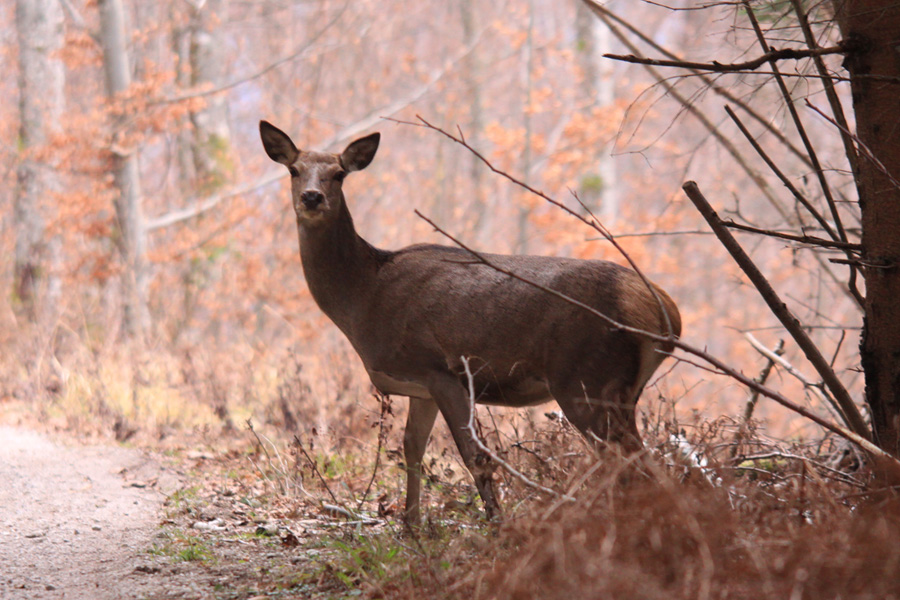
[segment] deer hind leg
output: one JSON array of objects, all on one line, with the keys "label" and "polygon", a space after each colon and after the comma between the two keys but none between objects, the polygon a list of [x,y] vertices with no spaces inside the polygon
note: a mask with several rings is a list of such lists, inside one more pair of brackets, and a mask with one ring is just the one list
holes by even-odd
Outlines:
[{"label": "deer hind leg", "polygon": [[449,428],[459,451],[467,468],[473,477],[477,489],[482,499],[488,520],[492,520],[500,514],[499,505],[494,495],[492,474],[496,467],[490,457],[478,448],[469,425],[471,403],[466,390],[455,376],[448,374],[436,374],[429,382],[429,389]]},{"label": "deer hind leg", "polygon": [[636,425],[635,404],[641,390],[620,381],[613,380],[600,385],[581,385],[579,390],[572,385],[566,385],[563,390],[551,388],[551,392],[569,421],[592,443],[611,442],[618,444],[625,452],[637,452],[643,447]]},{"label": "deer hind leg", "polygon": [[409,402],[409,408],[403,443],[404,449],[405,468],[407,475],[407,484],[405,518],[409,524],[417,524],[420,520],[420,496],[422,473],[421,465],[429,436],[432,430],[438,411],[438,405],[433,400],[410,397]]}]

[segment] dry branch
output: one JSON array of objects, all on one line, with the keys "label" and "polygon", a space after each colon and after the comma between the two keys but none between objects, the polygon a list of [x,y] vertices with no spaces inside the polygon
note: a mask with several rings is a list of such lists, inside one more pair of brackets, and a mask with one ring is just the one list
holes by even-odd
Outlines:
[{"label": "dry branch", "polygon": [[718,238],[750,280],[773,313],[785,327],[797,343],[833,395],[846,419],[847,425],[858,435],[868,440],[870,436],[869,429],[855,404],[827,361],[803,329],[800,323],[728,230],[701,192],[695,182],[691,181],[684,184],[683,189],[716,234]]},{"label": "dry branch", "polygon": [[[763,115],[752,107],[746,102],[720,85],[706,73],[699,70],[687,69],[690,73],[698,78],[707,86],[730,103],[740,108],[763,127],[791,152],[809,167],[812,168],[809,158],[778,129],[770,121],[767,115]],[[594,14],[604,22],[608,24],[608,20],[615,21],[656,51],[673,60],[683,60],[678,56],[659,44],[636,27],[595,0],[582,0]]]},{"label": "dry branch", "polygon": [[832,54],[841,54],[846,51],[842,45],[832,47],[799,49],[787,48],[779,50],[769,50],[764,54],[752,60],[739,63],[720,63],[716,61],[709,63],[678,60],[668,60],[654,59],[629,55],[603,54],[605,58],[631,63],[651,66],[679,68],[723,73],[752,71],[767,63],[773,63],[779,60],[798,60],[811,57]]},{"label": "dry branch", "polygon": [[575,501],[574,497],[568,494],[563,495],[552,489],[541,485],[529,479],[523,474],[501,458],[479,439],[475,425],[476,403],[476,396],[474,384],[474,376],[471,370],[468,357],[462,355],[460,359],[464,367],[468,382],[468,397],[470,408],[469,420],[466,426],[470,433],[474,442],[480,451],[484,452],[491,460],[502,468],[509,474],[527,486],[556,498],[566,501]]},{"label": "dry branch", "polygon": [[[730,221],[723,221],[722,224],[729,228],[750,233],[767,236],[808,245],[819,246],[825,248],[832,248],[857,252],[862,252],[862,245],[857,243],[836,241],[813,236],[804,235],[800,236],[777,231],[758,228],[751,226]],[[619,238],[624,237],[619,234]]]},{"label": "dry branch", "polygon": [[[747,402],[742,420],[736,433],[733,440],[733,445],[731,449],[731,457],[734,458],[740,445],[743,441],[747,431],[748,425],[751,419],[760,395],[758,391],[752,390]],[[766,356],[767,362],[755,380],[761,385],[765,384],[775,364],[774,358],[770,356]],[[784,340],[779,340],[778,344],[773,352],[775,356],[780,357],[784,352]]]}]

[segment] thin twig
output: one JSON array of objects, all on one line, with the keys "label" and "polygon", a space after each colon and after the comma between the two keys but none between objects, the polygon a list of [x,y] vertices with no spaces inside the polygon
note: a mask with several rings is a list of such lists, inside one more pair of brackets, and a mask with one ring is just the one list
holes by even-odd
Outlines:
[{"label": "thin twig", "polygon": [[[734,458],[746,434],[749,423],[751,419],[760,395],[758,391],[752,390],[747,402],[741,423],[739,425],[733,440],[733,445],[731,449],[731,457]],[[767,356],[767,362],[755,380],[761,385],[765,384],[776,362],[772,358]],[[776,356],[781,356],[784,352],[784,340],[780,340],[773,351]]]},{"label": "thin twig", "polygon": [[482,442],[477,433],[475,424],[476,400],[474,377],[469,364],[469,358],[461,355],[460,359],[463,365],[468,381],[468,397],[470,408],[469,420],[466,427],[479,450],[485,453],[490,459],[501,467],[509,474],[527,486],[556,498],[561,498],[567,501],[574,501],[574,497],[563,495],[556,491],[532,481],[501,458],[486,445]]},{"label": "thin twig", "polygon": [[325,488],[335,504],[341,506],[344,510],[348,510],[344,505],[335,495],[321,473],[314,459],[308,454],[301,441],[298,435],[294,434],[293,438],[296,446],[306,459],[311,468]]},{"label": "thin twig", "polygon": [[803,384],[804,388],[812,391],[825,405],[829,407],[845,422],[848,420],[844,417],[840,407],[836,402],[823,388],[822,383],[814,383],[788,361],[781,354],[767,348],[756,338],[750,332],[745,332],[745,336],[753,348],[769,360],[783,368],[787,373],[791,375]]},{"label": "thin twig", "polygon": [[[858,180],[858,157],[852,138],[849,134],[849,128],[840,99],[835,90],[833,77],[828,71],[821,55],[812,55],[813,61],[820,76],[825,93],[836,122],[839,127],[846,157],[850,165],[854,180]],[[804,10],[800,0],[790,0],[793,7],[808,47],[812,49],[820,48],[810,25],[808,15]]]},{"label": "thin twig", "polygon": [[[690,73],[698,78],[707,86],[730,103],[740,108],[763,127],[791,152],[808,166],[812,168],[809,158],[790,140],[776,127],[770,122],[769,115],[764,115],[725,88],[720,85],[705,72],[689,69]],[[681,60],[681,58],[657,43],[639,29],[595,0],[583,0],[590,10],[607,24],[608,19],[620,24],[646,44],[663,55],[673,60]]]},{"label": "thin twig", "polygon": [[[647,71],[665,91],[668,96],[676,100],[683,108],[687,112],[695,117],[718,143],[727,151],[784,220],[789,222],[792,220],[789,211],[783,206],[773,193],[765,179],[755,170],[751,166],[728,136],[723,133],[696,104],[679,92],[673,84],[669,83],[659,71],[650,65],[643,65]],[[613,23],[611,18],[604,11],[596,9],[593,0],[588,5],[625,47],[637,56],[640,52],[636,45]]]},{"label": "thin twig", "polygon": [[728,115],[734,122],[745,137],[757,153],[763,160],[769,168],[788,189],[794,197],[813,217],[829,235],[833,239],[839,239],[829,223],[812,205],[775,163],[762,148],[737,115],[726,105],[725,110]]},{"label": "thin twig", "polygon": [[723,221],[722,224],[726,227],[752,233],[796,242],[804,244],[858,252],[862,251],[862,245],[855,243],[830,240],[814,236],[800,236],[777,231],[758,228],[730,221]]},{"label": "thin twig", "polygon": [[379,427],[375,462],[371,477],[364,493],[360,499],[357,506],[357,512],[361,511],[362,506],[367,499],[378,472],[380,461],[381,452],[386,434],[385,422],[387,414],[390,414],[390,396],[379,394],[375,396],[380,402]]},{"label": "thin twig", "polygon": [[[840,241],[847,241],[847,239],[835,201],[814,147],[810,141],[791,95],[775,61],[770,62],[777,83],[782,93],[785,104],[794,123],[806,151],[812,163],[813,168],[831,213]],[[769,52],[770,48],[753,10],[749,0],[741,0],[761,47],[764,52]]]}]

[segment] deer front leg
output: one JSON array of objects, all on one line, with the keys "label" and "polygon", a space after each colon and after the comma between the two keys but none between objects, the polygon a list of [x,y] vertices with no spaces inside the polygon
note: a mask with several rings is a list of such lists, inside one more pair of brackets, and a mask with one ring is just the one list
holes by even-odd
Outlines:
[{"label": "deer front leg", "polygon": [[433,427],[438,411],[438,405],[433,400],[410,397],[407,422],[404,434],[404,448],[405,468],[407,475],[407,484],[405,518],[410,525],[418,524],[420,520],[420,496],[422,472],[421,466],[428,439]]},{"label": "deer front leg", "polygon": [[484,452],[479,449],[474,439],[474,432],[469,429],[469,420],[472,407],[466,390],[455,376],[448,374],[437,374],[430,379],[428,387],[450,430],[459,451],[467,468],[473,477],[476,486],[483,501],[488,520],[492,520],[500,514],[499,506],[494,495],[492,474],[496,466]]}]

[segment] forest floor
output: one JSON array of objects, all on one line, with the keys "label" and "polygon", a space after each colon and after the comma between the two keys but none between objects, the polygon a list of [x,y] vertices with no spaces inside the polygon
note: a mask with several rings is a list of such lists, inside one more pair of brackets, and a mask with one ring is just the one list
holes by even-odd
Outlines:
[{"label": "forest floor", "polygon": [[179,478],[145,453],[117,446],[80,446],[52,440],[46,436],[27,429],[2,427],[0,431],[0,531],[0,563],[4,564],[0,584],[0,598],[136,598],[157,595],[158,587],[148,574],[159,571],[153,556],[147,553],[158,531],[165,490],[174,490]]},{"label": "forest floor", "polygon": [[[236,598],[292,597],[339,597],[360,595],[359,582],[340,578],[325,558],[341,542],[364,526],[368,534],[385,528],[386,520],[354,521],[341,514],[318,510],[305,514],[303,504],[261,502],[266,485],[254,491],[236,481],[257,476],[245,455],[226,449],[222,451],[189,450],[162,453],[105,442],[83,445],[69,433],[39,431],[49,429],[32,423],[30,427],[0,425],[0,563],[0,599]],[[195,433],[178,441],[202,445],[203,435]]]},{"label": "forest floor", "polygon": [[64,428],[4,403],[0,425],[0,599],[104,599],[111,598],[256,600],[264,598],[488,598],[569,600],[574,597],[637,598],[860,598],[900,598],[899,506],[892,498],[877,501],[865,486],[862,471],[849,475],[785,449],[774,459],[725,463],[714,471],[668,464],[657,448],[641,456],[592,458],[584,452],[585,444],[564,422],[554,421],[524,439],[533,442],[526,453],[518,449],[526,440],[508,447],[508,454],[529,477],[572,495],[538,495],[520,479],[497,475],[505,517],[500,524],[486,524],[467,478],[439,438],[427,472],[424,526],[411,531],[401,525],[402,481],[395,436],[371,446],[354,443],[322,448],[322,439],[271,440],[261,428],[235,426],[129,429],[108,422],[99,436],[84,424]]}]

